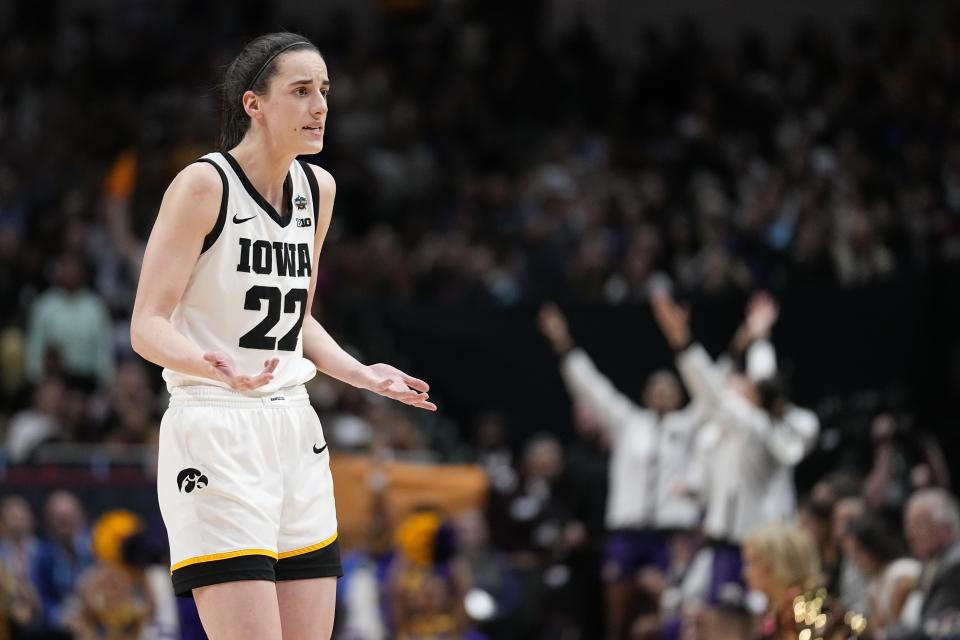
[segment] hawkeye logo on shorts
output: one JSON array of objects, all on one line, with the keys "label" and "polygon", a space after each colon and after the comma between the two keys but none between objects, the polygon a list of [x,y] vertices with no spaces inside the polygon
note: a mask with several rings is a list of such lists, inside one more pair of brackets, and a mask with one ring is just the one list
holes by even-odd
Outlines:
[{"label": "hawkeye logo on shorts", "polygon": [[182,492],[190,493],[195,489],[199,490],[208,485],[208,478],[199,470],[192,468],[186,468],[179,473],[177,478],[178,490]]}]

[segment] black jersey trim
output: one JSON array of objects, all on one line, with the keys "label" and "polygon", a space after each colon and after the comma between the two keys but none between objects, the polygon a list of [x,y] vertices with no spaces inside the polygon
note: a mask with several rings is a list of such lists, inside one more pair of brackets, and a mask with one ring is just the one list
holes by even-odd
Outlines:
[{"label": "black jersey trim", "polygon": [[298,159],[298,161],[306,175],[310,190],[313,204],[313,216],[314,230],[316,231],[317,227],[319,207],[319,187],[316,175],[309,163]]},{"label": "black jersey trim", "polygon": [[[222,154],[236,174],[247,193],[277,225],[284,228],[288,226],[292,218],[292,214],[285,217],[281,216],[263,197],[254,187],[235,158],[228,152],[223,152]],[[284,180],[283,191],[284,203],[289,205],[292,213],[292,179],[289,170]]]},{"label": "black jersey trim", "polygon": [[207,158],[202,158],[196,161],[208,163],[214,167],[220,176],[222,182],[223,190],[218,216],[214,226],[204,239],[201,251],[202,254],[212,247],[222,232],[225,224],[228,200],[229,196],[229,186],[227,178],[221,167],[215,162]]}]

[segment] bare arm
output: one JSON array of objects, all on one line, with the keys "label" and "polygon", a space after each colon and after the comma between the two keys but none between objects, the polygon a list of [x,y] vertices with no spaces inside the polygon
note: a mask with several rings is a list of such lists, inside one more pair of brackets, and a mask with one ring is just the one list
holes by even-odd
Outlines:
[{"label": "bare arm", "polygon": [[626,396],[618,391],[609,380],[596,368],[593,362],[583,350],[575,348],[565,316],[556,305],[550,303],[543,306],[538,317],[540,329],[554,350],[561,359],[561,374],[570,394],[576,401],[584,403],[597,418],[601,426],[615,435],[619,433],[632,415],[643,411]]},{"label": "bare arm", "polygon": [[897,579],[894,583],[889,604],[891,609],[887,613],[886,622],[899,620],[902,610],[916,583],[915,577],[905,575]]},{"label": "bare arm", "polygon": [[[429,386],[426,382],[413,377],[387,364],[364,365],[342,349],[319,322],[308,312],[303,325],[303,346],[304,356],[313,362],[317,369],[325,374],[356,387],[369,390],[416,407],[435,411],[437,406],[427,401]],[[309,165],[317,178],[319,189],[319,206],[313,266],[313,275],[310,283],[306,309],[311,310],[313,306],[320,252],[331,221],[336,188],[334,178],[323,169]]]},{"label": "bare arm", "polygon": [[203,241],[216,222],[222,195],[222,183],[215,169],[205,163],[195,163],[185,168],[173,181],[165,193],[157,219],[147,244],[131,321],[131,347],[148,361],[184,374],[220,380],[239,390],[253,389],[269,382],[276,365],[276,359],[265,362],[265,370],[256,376],[240,375],[233,370],[232,363],[225,354],[207,353],[174,328],[169,319],[182,296],[201,251]]}]

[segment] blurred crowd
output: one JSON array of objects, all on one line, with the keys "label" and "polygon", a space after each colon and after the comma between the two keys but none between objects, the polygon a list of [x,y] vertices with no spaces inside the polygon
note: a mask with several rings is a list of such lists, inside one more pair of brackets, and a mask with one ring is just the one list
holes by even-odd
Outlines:
[{"label": "blurred crowd", "polygon": [[[347,558],[337,631],[343,638],[680,637],[798,637],[853,637],[886,628],[890,638],[947,637],[956,627],[957,596],[937,590],[957,562],[957,507],[937,442],[910,434],[910,413],[869,414],[870,447],[851,457],[861,463],[823,478],[797,500],[792,473],[804,456],[824,445],[818,415],[789,403],[767,334],[746,322],[727,362],[713,360],[682,335],[683,312],[665,298],[665,282],[683,291],[710,295],[884,282],[960,259],[960,29],[946,21],[933,35],[901,23],[864,22],[838,42],[809,27],[780,44],[747,35],[734,47],[711,44],[689,23],[671,32],[641,32],[637,59],[612,57],[595,36],[576,27],[556,38],[540,38],[537,2],[501,15],[495,3],[452,2],[443,10],[384,11],[374,46],[343,17],[310,33],[326,55],[333,79],[327,149],[315,159],[338,179],[336,215],[321,261],[317,299],[331,323],[346,309],[372,302],[528,304],[542,301],[654,304],[681,374],[658,373],[642,394],[617,391],[567,334],[561,312],[549,306],[540,321],[573,399],[577,438],[570,443],[544,432],[514,452],[502,416],[486,413],[464,431],[491,484],[487,511],[446,515],[426,505],[401,522],[385,524]],[[178,170],[210,149],[217,130],[215,83],[234,52],[273,18],[270,7],[242,8],[222,3],[127,3],[116,13],[16,2],[0,25],[0,423],[0,456],[4,465],[36,462],[55,443],[85,443],[117,454],[154,448],[166,397],[155,374],[129,350],[128,325],[143,248],[165,186]],[[19,637],[164,637],[197,626],[188,605],[173,603],[152,570],[164,563],[157,523],[117,512],[88,523],[75,496],[58,491],[43,506],[42,538],[24,499],[7,496],[0,519],[0,616]],[[436,444],[407,414],[340,385],[318,380],[310,390],[335,449],[436,462]],[[772,308],[768,301],[751,307],[755,319]],[[103,608],[118,592],[127,607]]]},{"label": "blurred crowd", "polygon": [[[714,360],[691,334],[688,310],[662,290],[651,300],[656,321],[676,356],[677,375],[667,369],[652,374],[638,395],[618,390],[575,341],[559,308],[548,304],[540,314],[540,330],[553,350],[575,408],[577,438],[566,445],[547,431],[533,436],[516,456],[506,442],[503,420],[493,413],[479,418],[474,463],[485,472],[489,491],[484,505],[453,510],[424,502],[394,518],[388,508],[386,467],[393,458],[422,451],[413,437],[407,449],[387,443],[369,421],[377,411],[335,410],[325,421],[334,455],[364,453],[371,462],[361,480],[373,504],[365,534],[344,544],[344,576],[338,583],[336,639],[369,640],[573,638],[721,640],[804,638],[902,640],[957,638],[960,633],[960,512],[943,455],[935,443],[919,448],[906,447],[895,416],[879,413],[872,422],[869,467],[833,470],[798,498],[793,473],[806,456],[819,450],[820,422],[816,414],[793,403],[780,375],[770,331],[780,315],[777,303],[765,293],[754,295],[726,353]],[[204,638],[192,600],[174,598],[169,580],[165,532],[160,522],[115,509],[99,516],[91,527],[76,496],[63,490],[52,493],[43,506],[45,536],[38,538],[31,507],[21,496],[7,495],[0,505],[0,622],[0,638]]]}]

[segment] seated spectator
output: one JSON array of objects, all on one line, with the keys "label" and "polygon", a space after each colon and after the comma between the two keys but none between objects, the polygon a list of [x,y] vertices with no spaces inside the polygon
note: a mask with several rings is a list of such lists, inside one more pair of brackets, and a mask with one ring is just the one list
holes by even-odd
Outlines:
[{"label": "seated spectator", "polygon": [[45,508],[46,539],[42,541],[31,569],[42,605],[44,625],[52,635],[58,632],[64,634],[68,631],[68,611],[66,607],[69,596],[73,593],[80,576],[92,563],[91,541],[85,522],[85,514],[77,498],[68,491],[61,490],[53,493],[48,497]]},{"label": "seated spectator", "polygon": [[5,498],[0,506],[0,567],[8,581],[5,592],[8,604],[8,617],[15,636],[18,634],[27,635],[29,631],[39,625],[41,613],[40,601],[31,575],[30,570],[39,549],[39,544],[34,534],[33,514],[28,503],[20,496],[12,495]]},{"label": "seated spectator", "polygon": [[97,562],[83,573],[76,586],[76,592],[72,599],[68,621],[73,637],[79,640],[112,640],[116,638],[140,638],[153,610],[152,602],[143,579],[143,574],[124,564],[123,551],[124,543],[142,528],[141,520],[129,511],[115,510],[101,516],[93,528],[92,539]]},{"label": "seated spectator", "polygon": [[143,444],[150,439],[152,431],[158,428],[160,413],[156,393],[151,387],[146,365],[140,358],[128,358],[117,366],[115,378],[110,387],[108,395],[109,404],[104,406],[101,411],[102,415],[95,433],[91,434],[98,441],[104,439],[112,443]]},{"label": "seated spectator", "polygon": [[827,594],[814,540],[805,532],[789,525],[775,525],[757,531],[748,536],[743,545],[744,576],[751,589],[763,594],[766,599],[766,608],[760,624],[760,638],[772,640],[795,640],[799,637],[812,637],[838,640],[859,637],[866,627],[866,620],[862,615],[854,613],[845,617],[841,607]]},{"label": "seated spectator", "polygon": [[867,613],[873,630],[877,631],[899,620],[902,609],[921,572],[921,562],[905,556],[905,552],[898,538],[878,516],[869,514],[851,523],[847,530],[848,543],[853,561],[869,581]]},{"label": "seated spectator", "polygon": [[10,462],[21,463],[30,460],[38,448],[46,442],[59,439],[65,435],[66,427],[67,400],[65,388],[59,379],[51,377],[40,382],[34,391],[33,406],[16,413],[11,419],[6,435],[5,448]]},{"label": "seated spectator", "polygon": [[50,374],[61,374],[69,384],[89,393],[99,385],[105,386],[112,378],[114,369],[111,322],[106,308],[96,293],[86,287],[86,274],[82,258],[73,254],[65,254],[59,259],[57,285],[41,294],[31,308],[27,328],[26,372],[29,379],[35,382]]},{"label": "seated spectator", "polygon": [[854,562],[848,536],[849,530],[853,523],[864,516],[866,512],[866,504],[860,496],[847,496],[836,501],[831,516],[831,540],[834,563],[828,576],[827,586],[845,608],[862,612],[868,609],[868,579]]},{"label": "seated spectator", "polygon": [[465,619],[462,606],[464,591],[454,578],[447,563],[450,549],[444,550],[440,538],[450,533],[437,513],[431,509],[424,509],[412,514],[399,524],[395,534],[397,553],[390,569],[388,598],[394,637],[400,640],[417,640],[426,638],[441,640],[458,638],[463,630]]},{"label": "seated spectator", "polygon": [[130,575],[118,567],[106,565],[96,565],[87,571],[77,583],[77,592],[76,611],[72,613],[69,624],[72,637],[77,640],[112,640],[116,638],[139,638],[148,615],[148,611],[143,603],[130,603],[130,595],[136,587]]},{"label": "seated spectator", "polygon": [[912,555],[924,563],[923,571],[917,582],[917,586],[901,615],[901,623],[887,628],[882,636],[886,640],[920,640],[932,637],[941,638],[954,638],[960,636],[960,509],[955,498],[942,488],[918,490],[908,501],[905,517],[905,533]]},{"label": "seated spectator", "polygon": [[797,525],[812,537],[816,544],[823,569],[829,576],[831,563],[828,559],[832,554],[831,518],[834,500],[829,500],[823,497],[819,498],[810,495],[799,502],[797,516]]}]

